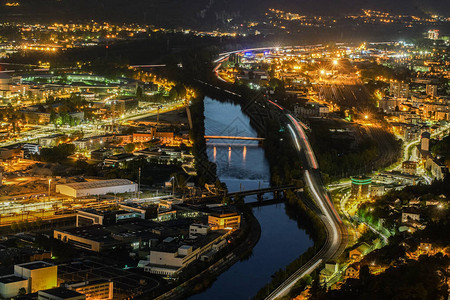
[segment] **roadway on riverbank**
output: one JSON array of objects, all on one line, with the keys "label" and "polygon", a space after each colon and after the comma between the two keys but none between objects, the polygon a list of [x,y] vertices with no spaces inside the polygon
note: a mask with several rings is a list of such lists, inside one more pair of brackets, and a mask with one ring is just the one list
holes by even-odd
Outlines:
[{"label": "roadway on riverbank", "polygon": [[[327,235],[325,243],[315,256],[306,263],[287,279],[269,295],[265,299],[274,299],[286,295],[297,282],[299,280],[306,275],[310,274],[322,264],[329,260],[337,258],[344,250],[347,244],[347,231],[340,217],[335,209],[330,197],[326,191],[322,182],[319,167],[313,151],[303,127],[299,121],[290,114],[286,114],[289,129],[298,151],[298,155],[302,158],[305,171],[304,173],[305,183],[309,190],[314,201],[322,213],[320,217],[325,227]],[[276,107],[281,108],[277,105]]]},{"label": "roadway on riverbank", "polygon": [[[306,263],[272,292],[266,299],[274,299],[286,295],[299,279],[317,269],[320,265],[328,260],[336,258],[343,252],[347,244],[347,231],[334,207],[328,194],[322,182],[319,167],[315,155],[305,131],[306,126],[295,118],[281,106],[267,99],[268,105],[272,104],[274,109],[284,116],[292,137],[297,148],[298,155],[302,158],[304,169],[304,176],[306,184],[315,202],[322,213],[320,217],[325,227],[327,235],[326,241],[322,247],[315,255],[315,256]],[[207,83],[198,81],[202,83],[235,95],[235,93]],[[219,62],[220,65],[225,59]]]}]

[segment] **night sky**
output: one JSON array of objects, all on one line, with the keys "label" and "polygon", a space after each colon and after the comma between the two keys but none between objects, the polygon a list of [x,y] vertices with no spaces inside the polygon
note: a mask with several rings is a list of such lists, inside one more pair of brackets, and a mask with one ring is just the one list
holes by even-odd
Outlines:
[{"label": "night sky", "polygon": [[[0,15],[23,19],[46,20],[50,21],[63,20],[84,20],[89,19],[146,23],[153,24],[182,25],[195,24],[201,22],[211,22],[221,14],[228,14],[232,16],[239,16],[245,19],[257,17],[266,12],[269,7],[292,11],[303,14],[326,15],[339,15],[351,13],[358,13],[363,8],[375,9],[396,13],[413,14],[419,16],[426,14],[435,14],[450,16],[450,9],[449,0],[316,0],[185,0],[135,0],[131,1],[115,0],[20,0],[20,7],[6,7],[2,5]],[[2,4],[8,0],[0,0]]]}]

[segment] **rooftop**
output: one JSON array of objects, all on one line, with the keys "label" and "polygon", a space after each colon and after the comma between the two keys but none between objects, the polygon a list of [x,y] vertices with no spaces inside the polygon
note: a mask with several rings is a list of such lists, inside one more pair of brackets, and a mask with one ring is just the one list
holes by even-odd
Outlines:
[{"label": "rooftop", "polygon": [[62,287],[58,287],[58,288],[49,289],[47,290],[39,291],[39,295],[41,293],[45,293],[59,298],[66,299],[76,297],[78,297],[84,294],[82,294],[73,290],[70,290],[66,288]]},{"label": "rooftop", "polygon": [[110,156],[106,159],[110,160],[119,160],[131,158],[134,158],[134,155],[129,153],[120,153],[122,154],[118,154]]},{"label": "rooftop", "polygon": [[205,211],[208,213],[213,216],[220,217],[227,217],[237,215],[239,214],[234,206],[230,206],[226,205],[228,206],[210,207]]},{"label": "rooftop", "polygon": [[62,230],[60,231],[62,232],[77,236],[83,238],[94,241],[104,243],[110,242],[114,242],[115,240],[111,235],[110,231],[105,230],[103,226],[99,225],[90,225],[92,226],[80,227],[76,227],[68,229]]},{"label": "rooftop", "polygon": [[13,275],[9,275],[1,277],[0,278],[0,283],[6,284],[16,282],[27,280],[29,280]]},{"label": "rooftop", "polygon": [[36,262],[32,262],[20,264],[16,265],[26,269],[31,270],[39,269],[44,268],[51,267],[54,265],[45,262],[43,261],[34,261]]},{"label": "rooftop", "polygon": [[84,182],[80,182],[65,184],[63,184],[63,186],[67,186],[77,190],[85,189],[100,188],[118,186],[135,184],[131,181],[126,179],[112,179],[110,180],[103,180]]}]

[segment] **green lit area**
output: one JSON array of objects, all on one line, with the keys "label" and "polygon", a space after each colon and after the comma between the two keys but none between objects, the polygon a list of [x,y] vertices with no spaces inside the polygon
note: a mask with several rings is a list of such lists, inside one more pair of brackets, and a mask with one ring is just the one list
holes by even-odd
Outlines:
[{"label": "green lit area", "polygon": [[371,184],[372,179],[367,177],[361,178],[359,178],[351,177],[352,184],[363,185]]}]

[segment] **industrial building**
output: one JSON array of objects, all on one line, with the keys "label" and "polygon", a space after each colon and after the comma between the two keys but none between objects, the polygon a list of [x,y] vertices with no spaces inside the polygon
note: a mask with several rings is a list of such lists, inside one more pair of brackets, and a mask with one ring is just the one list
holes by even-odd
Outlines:
[{"label": "industrial building", "polygon": [[144,266],[144,271],[155,274],[171,277],[176,277],[182,269],[186,267],[190,264],[198,260],[206,261],[210,261],[215,254],[216,253],[227,245],[227,237],[231,231],[220,230],[199,235],[192,240],[188,239],[184,241],[191,244],[180,244],[175,242],[173,238],[166,239],[165,242],[161,243],[154,247],[151,247],[149,257],[149,261],[143,262]]},{"label": "industrial building", "polygon": [[14,297],[18,295],[19,291],[19,290],[24,289],[27,294],[28,292],[28,279],[23,278],[15,275],[6,275],[8,276],[4,276],[0,277],[0,296],[5,299]]},{"label": "industrial building", "polygon": [[58,288],[49,289],[45,290],[40,290],[38,293],[38,300],[84,300],[86,299],[86,295],[79,293],[79,292],[62,287],[58,287]]},{"label": "industrial building", "polygon": [[28,280],[28,287],[27,291],[33,293],[38,291],[56,287],[57,285],[57,266],[43,261],[37,261],[33,262],[19,264],[14,266],[14,275]]},{"label": "industrial building", "polygon": [[209,208],[207,212],[208,212],[208,224],[211,228],[211,230],[215,230],[228,229],[236,230],[240,228],[241,217],[239,213],[235,209],[228,206],[221,206],[219,207]]},{"label": "industrial building", "polygon": [[109,193],[114,194],[128,193],[132,193],[137,192],[138,185],[130,180],[122,179],[113,179],[111,180],[102,180],[85,182],[81,182],[65,184],[60,184],[56,185],[56,192],[75,198],[90,196],[104,195]]},{"label": "industrial building", "polygon": [[97,210],[88,208],[77,211],[76,222],[76,226],[79,227],[94,225],[110,225],[115,223],[120,220],[124,220],[136,218],[145,219],[145,210],[143,213],[139,210],[128,210],[124,209],[111,211],[109,210]]},{"label": "industrial building", "polygon": [[59,240],[65,243],[68,243],[76,247],[96,252],[99,252],[107,248],[109,249],[119,244],[122,244],[122,241],[118,241],[111,236],[111,233],[106,230],[101,226],[97,225],[92,226],[75,228],[63,230],[54,230],[54,238]]},{"label": "industrial building", "polygon": [[147,247],[155,240],[163,239],[169,236],[187,235],[189,231],[189,225],[193,222],[190,220],[176,220],[172,222],[158,223],[148,220],[144,220],[140,218],[132,218],[134,219],[120,220],[119,222],[108,225],[96,225],[64,229],[54,230],[53,237],[65,243],[70,244],[75,247],[95,252],[100,252],[106,250],[110,250],[118,246],[123,246],[135,249]]},{"label": "industrial building", "polygon": [[94,299],[106,299],[110,300],[113,299],[113,290],[114,284],[112,281],[100,280],[96,280],[92,281],[85,281],[73,283],[66,284],[67,288],[75,291],[85,295],[87,300]]}]

